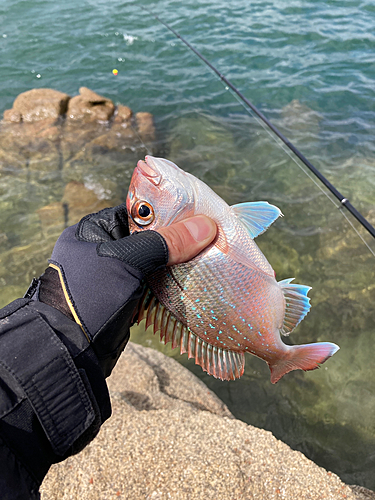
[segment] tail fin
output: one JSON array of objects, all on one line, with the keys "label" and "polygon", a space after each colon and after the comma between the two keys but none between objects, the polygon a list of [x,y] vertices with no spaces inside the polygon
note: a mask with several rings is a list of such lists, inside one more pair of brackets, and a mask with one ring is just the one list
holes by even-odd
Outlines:
[{"label": "tail fin", "polygon": [[330,357],[338,351],[340,347],[335,344],[327,342],[321,342],[323,343],[308,344],[304,345],[290,346],[285,356],[274,363],[269,365],[271,372],[271,382],[274,384],[287,373],[294,370],[299,369],[306,371],[316,369]]}]

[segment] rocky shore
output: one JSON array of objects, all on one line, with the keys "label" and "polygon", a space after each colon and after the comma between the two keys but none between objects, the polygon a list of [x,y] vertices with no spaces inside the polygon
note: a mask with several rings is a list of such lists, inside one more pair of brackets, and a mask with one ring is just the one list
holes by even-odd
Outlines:
[{"label": "rocky shore", "polygon": [[15,100],[11,109],[5,111],[0,126],[0,282],[0,305],[4,305],[15,298],[22,295],[33,277],[43,272],[55,241],[64,228],[75,223],[86,214],[124,202],[132,171],[138,160],[147,154],[154,152],[155,130],[152,113],[146,112],[134,112],[127,106],[115,103],[85,87],[81,87],[78,95],[73,97],[53,89],[33,89],[19,95]]},{"label": "rocky shore", "polygon": [[154,350],[130,342],[109,379],[109,384],[114,414],[103,426],[97,438],[80,454],[52,467],[42,486],[42,500],[65,500],[69,499],[100,500],[119,498],[131,500],[277,500],[281,499],[294,500],[369,500],[375,498],[375,493],[363,488],[346,486],[336,475],[319,467],[299,452],[292,450],[269,432],[251,426],[234,418],[226,406],[200,381],[190,372],[174,360]]}]

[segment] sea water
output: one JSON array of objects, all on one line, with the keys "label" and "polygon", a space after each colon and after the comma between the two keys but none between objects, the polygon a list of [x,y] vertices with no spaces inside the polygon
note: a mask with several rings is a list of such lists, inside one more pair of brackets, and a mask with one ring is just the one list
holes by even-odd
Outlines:
[{"label": "sea water", "polygon": [[[312,286],[312,310],[287,342],[333,341],[342,349],[318,371],[290,373],[274,386],[270,384],[267,365],[252,356],[247,357],[244,378],[234,382],[221,382],[209,377],[184,357],[158,343],[155,337],[139,328],[134,331],[131,340],[159,348],[185,364],[227,403],[232,412],[244,421],[272,431],[278,437],[351,484],[359,484],[375,489],[375,387],[374,348],[375,322],[374,241],[303,168],[236,99],[232,92],[188,49],[139,5],[147,6],[177,30],[238,87],[367,218],[375,225],[375,55],[375,4],[371,1],[305,1],[289,0],[225,2],[221,0],[137,2],[97,0],[55,2],[51,0],[1,0],[0,5],[0,112],[11,107],[16,95],[32,88],[50,87],[76,96],[79,86],[86,86],[118,103],[153,113],[157,132],[153,152],[176,162],[183,168],[202,178],[230,204],[246,201],[266,200],[280,207],[285,216],[256,240],[276,271],[278,280],[295,276],[297,282]],[[45,256],[37,262],[23,258],[22,265],[9,272],[8,260],[25,254],[33,241],[38,208],[62,198],[54,176],[49,173],[36,185],[26,176],[20,177],[8,169],[0,172],[1,235],[6,243],[0,264],[1,305],[20,295],[27,286],[26,275],[43,271]],[[102,163],[89,165],[82,174],[87,186],[116,180],[125,195],[132,168],[112,165],[104,157]]]}]

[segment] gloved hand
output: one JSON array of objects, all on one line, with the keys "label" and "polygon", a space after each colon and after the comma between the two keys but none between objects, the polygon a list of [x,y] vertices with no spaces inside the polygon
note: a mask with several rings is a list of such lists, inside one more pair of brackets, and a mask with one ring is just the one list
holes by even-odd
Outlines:
[{"label": "gloved hand", "polygon": [[129,329],[136,317],[138,304],[144,289],[144,279],[151,272],[167,264],[171,265],[191,259],[213,240],[216,234],[216,224],[205,216],[197,216],[164,228],[160,232],[145,231],[129,236],[126,208],[124,204],[113,208],[108,208],[94,214],[87,215],[77,225],[67,228],[57,241],[50,260],[50,266],[40,278],[39,300],[58,309],[81,326],[83,332],[93,347],[105,376],[109,376],[118,358],[129,339]]}]

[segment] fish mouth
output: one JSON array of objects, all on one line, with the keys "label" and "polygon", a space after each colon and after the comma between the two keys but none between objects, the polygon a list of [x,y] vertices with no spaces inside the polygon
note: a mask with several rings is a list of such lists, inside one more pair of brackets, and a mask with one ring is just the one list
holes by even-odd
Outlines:
[{"label": "fish mouth", "polygon": [[149,161],[151,160],[149,159],[153,157],[146,156],[145,161],[141,160],[140,159],[137,163],[137,168],[143,176],[147,178],[149,181],[155,185],[159,185],[161,181],[161,175],[154,167],[153,169],[153,164]]},{"label": "fish mouth", "polygon": [[137,168],[139,169],[141,174],[143,175],[151,182],[155,185],[159,185],[161,181],[163,174],[168,176],[172,170],[179,172],[181,172],[181,169],[171,161],[162,158],[158,158],[148,155],[147,155],[144,160],[139,160],[137,164]]}]

